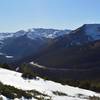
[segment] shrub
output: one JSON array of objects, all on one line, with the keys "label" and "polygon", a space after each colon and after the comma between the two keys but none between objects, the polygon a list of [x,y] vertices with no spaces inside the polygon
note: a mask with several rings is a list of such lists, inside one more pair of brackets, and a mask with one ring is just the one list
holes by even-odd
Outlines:
[{"label": "shrub", "polygon": [[69,96],[65,93],[57,91],[53,91],[53,94],[60,96]]},{"label": "shrub", "polygon": [[3,68],[10,69],[10,66],[8,64],[4,63],[5,64],[0,64],[0,67]]},{"label": "shrub", "polygon": [[36,73],[33,72],[31,67],[26,64],[23,64],[20,69],[21,69],[22,74],[23,72],[22,76],[24,79],[28,79],[26,78],[31,79],[36,79],[36,75],[37,77]]},{"label": "shrub", "polygon": [[26,91],[24,91],[20,89],[18,89],[12,86],[6,85],[2,85],[4,84],[0,83],[0,93],[10,99],[19,98],[23,97],[22,96],[28,99],[32,98],[32,95]]}]

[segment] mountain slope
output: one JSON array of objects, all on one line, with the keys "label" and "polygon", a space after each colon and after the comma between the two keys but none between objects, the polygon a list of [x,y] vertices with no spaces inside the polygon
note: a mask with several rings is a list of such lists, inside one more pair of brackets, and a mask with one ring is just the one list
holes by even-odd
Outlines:
[{"label": "mountain slope", "polygon": [[[50,69],[51,68],[57,69],[55,70],[51,70],[53,71],[58,75],[60,75],[64,78],[73,79],[87,79],[85,80],[94,79],[99,79],[100,75],[100,40],[99,35],[98,37],[99,32],[96,33],[95,29],[96,30],[98,30],[97,26],[99,27],[100,25],[83,25],[83,26],[71,32],[70,34],[61,36],[53,40],[51,45],[50,45],[39,53],[40,54],[36,55],[35,59],[33,59],[34,62],[44,66]],[[86,30],[90,29],[91,26],[91,30],[95,33],[92,35],[91,31],[89,31],[87,32]],[[91,37],[95,35],[96,36],[99,38]],[[59,71],[59,74],[57,74],[57,72],[55,71]],[[96,26],[96,29],[95,28]]]},{"label": "mountain slope", "polygon": [[100,94],[98,94],[94,92],[82,89],[76,87],[72,87],[67,85],[61,85],[60,83],[52,82],[54,81],[49,81],[39,78],[37,79],[39,80],[32,79],[34,80],[26,80],[21,77],[22,74],[17,72],[12,71],[5,69],[0,68],[0,82],[4,83],[2,84],[13,86],[19,89],[26,90],[34,90],[39,92],[50,96],[52,100],[88,100],[90,95],[91,97],[94,96],[100,97]]},{"label": "mountain slope", "polygon": [[99,33],[100,35],[99,27],[100,29],[100,24],[86,24],[81,27],[71,32],[69,33],[71,34],[61,36],[56,38],[53,40],[51,45],[50,45],[37,55],[37,57],[36,62],[40,64],[41,65],[43,65],[53,67],[61,67],[65,66],[68,67],[81,64],[81,65],[87,63],[93,63],[93,62],[95,63],[100,61],[99,57],[100,53],[99,54],[100,44],[100,38]]},{"label": "mountain slope", "polygon": [[[36,28],[30,29],[27,31],[21,30],[14,33],[0,33],[0,53],[1,58],[2,62],[15,62],[23,59],[28,57],[32,55],[32,56],[37,55],[35,54],[42,52],[40,51],[47,47],[48,47],[49,51],[51,50],[53,46],[57,47],[58,47],[58,51],[60,49],[64,49],[75,46],[80,46],[85,44],[88,43],[99,40],[100,38],[100,24],[86,24],[73,31],[68,30],[64,30],[50,29]],[[26,52],[29,50],[30,50],[30,52]],[[52,43],[53,45],[52,47],[51,45]],[[1,57],[3,57],[3,59],[2,59]],[[50,47],[47,46],[49,46],[50,44]]]},{"label": "mountain slope", "polygon": [[[35,54],[49,44],[49,43],[52,39],[60,36],[64,34],[67,34],[71,31],[69,30],[64,30],[48,29],[38,28],[36,29],[30,29],[27,31],[21,30],[14,33],[0,33],[0,55],[5,59],[3,59],[0,57],[2,59],[1,63],[4,62],[8,63],[8,62],[12,63],[10,62],[14,62],[30,55],[34,55]],[[30,52],[27,52],[28,51]]]}]

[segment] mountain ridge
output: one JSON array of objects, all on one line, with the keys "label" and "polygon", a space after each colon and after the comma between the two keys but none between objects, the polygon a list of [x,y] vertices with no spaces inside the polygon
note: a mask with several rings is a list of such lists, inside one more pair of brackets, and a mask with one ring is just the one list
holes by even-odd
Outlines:
[{"label": "mountain ridge", "polygon": [[[46,48],[48,47],[50,50],[49,46],[53,45],[57,45],[54,47],[57,47],[61,49],[68,48],[72,47],[79,46],[87,44],[91,42],[96,42],[94,41],[100,40],[99,33],[100,33],[99,28],[100,28],[100,24],[84,24],[84,25],[75,30],[70,31],[68,30],[64,30],[50,29],[36,28],[30,29],[27,31],[21,30],[14,33],[0,33],[1,37],[0,42],[0,56],[4,57],[5,58],[9,61],[15,59],[16,60],[20,60],[26,57],[33,55],[33,56],[42,51]],[[28,52],[29,49],[31,53],[29,54],[28,54],[27,50]],[[23,55],[20,55],[22,51],[23,51]],[[12,56],[12,59],[10,58],[8,58]],[[34,52],[37,51],[39,52]],[[27,56],[24,56],[25,55]],[[17,57],[18,56],[20,57]]]}]

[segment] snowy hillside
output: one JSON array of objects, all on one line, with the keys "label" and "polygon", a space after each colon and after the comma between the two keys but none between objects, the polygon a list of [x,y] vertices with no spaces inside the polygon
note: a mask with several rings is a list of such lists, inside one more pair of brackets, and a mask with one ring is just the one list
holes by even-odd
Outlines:
[{"label": "snowy hillside", "polygon": [[[45,94],[51,97],[52,100],[88,100],[89,98],[89,96],[95,96],[100,97],[100,94],[98,94],[94,92],[88,90],[82,89],[79,88],[66,85],[62,85],[62,84],[51,81],[47,81],[41,78],[30,80],[26,80],[21,77],[22,74],[17,72],[12,71],[5,69],[0,68],[0,82],[6,85],[14,86],[15,87],[19,89],[26,90],[35,90],[43,94]],[[5,100],[6,100],[6,97],[5,97],[1,95],[4,99]],[[35,99],[33,98],[33,100],[37,100]],[[25,100],[24,98],[23,100]]]}]

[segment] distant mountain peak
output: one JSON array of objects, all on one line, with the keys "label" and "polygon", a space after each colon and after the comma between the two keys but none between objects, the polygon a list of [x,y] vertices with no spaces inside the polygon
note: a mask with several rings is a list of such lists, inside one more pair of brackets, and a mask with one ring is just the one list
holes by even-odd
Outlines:
[{"label": "distant mountain peak", "polygon": [[100,40],[100,24],[85,24],[83,25],[77,29],[71,32],[77,34],[89,36],[88,37],[92,39],[90,40]]},{"label": "distant mountain peak", "polygon": [[97,40],[100,39],[100,24],[86,24],[84,25],[85,29],[85,33],[93,38],[93,40]]},{"label": "distant mountain peak", "polygon": [[99,23],[96,23],[92,24],[83,24],[86,26],[99,26],[100,24]]}]

